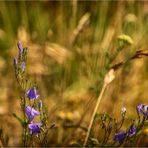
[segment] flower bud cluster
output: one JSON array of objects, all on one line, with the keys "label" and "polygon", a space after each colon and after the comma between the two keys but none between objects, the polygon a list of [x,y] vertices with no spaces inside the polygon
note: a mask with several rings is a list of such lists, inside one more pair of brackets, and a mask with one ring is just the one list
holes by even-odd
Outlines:
[{"label": "flower bud cluster", "polygon": [[[40,123],[35,123],[33,122],[35,117],[39,115],[41,120],[42,106],[42,101],[37,99],[41,98],[40,97],[40,96],[37,92],[37,91],[36,87],[31,84],[32,85],[28,85],[28,78],[26,74],[25,73],[26,69],[27,55],[27,48],[23,48],[22,44],[19,41],[17,45],[19,52],[18,58],[14,58],[14,61],[15,75],[18,82],[19,86],[21,89],[23,93],[21,99],[22,109],[24,113],[24,120],[25,124],[29,130],[30,132],[30,134],[34,134],[37,135],[41,132],[41,128],[43,125],[43,124],[39,122]],[[38,110],[35,109],[35,107],[37,103],[35,102],[38,102],[38,106]]]},{"label": "flower bud cluster", "polygon": [[23,80],[26,68],[27,56],[27,48],[23,48],[21,43],[19,41],[17,45],[17,46],[19,50],[19,54],[18,58],[14,58],[14,63],[13,61],[15,72],[15,74],[17,81],[22,88],[22,82],[21,81]]}]

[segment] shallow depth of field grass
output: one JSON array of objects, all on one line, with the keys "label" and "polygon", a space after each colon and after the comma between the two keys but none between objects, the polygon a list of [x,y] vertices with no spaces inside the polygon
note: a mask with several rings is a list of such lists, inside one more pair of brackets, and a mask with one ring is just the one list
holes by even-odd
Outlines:
[{"label": "shallow depth of field grass", "polygon": [[[55,124],[55,126],[49,133],[48,142],[50,146],[70,146],[77,143],[83,143],[85,138],[87,129],[98,97],[103,85],[103,80],[110,67],[120,62],[125,61],[131,57],[139,50],[143,50],[148,51],[148,1],[83,1],[72,0],[68,1],[24,1],[20,2],[10,1],[0,1],[0,128],[3,129],[4,135],[9,137],[8,146],[21,146],[21,127],[16,119],[11,114],[15,112],[21,117],[20,98],[19,100],[20,92],[15,79],[13,64],[13,58],[17,56],[18,50],[16,46],[17,41],[21,41],[24,47],[28,47],[28,52],[27,71],[29,75],[37,84],[39,92],[43,99],[48,113],[48,118],[50,125]],[[136,117],[136,104],[148,104],[148,58],[145,57],[128,62],[115,71],[115,78],[107,87],[103,95],[97,113],[107,113],[112,116],[120,119],[120,111],[123,106],[127,107],[126,121],[122,127],[124,130],[128,124]],[[101,133],[99,119],[96,119],[93,124],[91,136],[100,139]],[[133,40],[133,44],[125,46],[122,50],[118,50],[123,43],[117,38],[124,33]],[[148,130],[144,131],[136,146],[148,146]]]}]

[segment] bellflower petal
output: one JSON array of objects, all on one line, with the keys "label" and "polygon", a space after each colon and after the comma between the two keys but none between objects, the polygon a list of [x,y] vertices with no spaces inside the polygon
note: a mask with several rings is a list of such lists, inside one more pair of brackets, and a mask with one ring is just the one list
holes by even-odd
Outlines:
[{"label": "bellflower petal", "polygon": [[122,144],[126,136],[127,135],[123,132],[119,132],[121,133],[116,133],[114,137],[114,141],[118,141],[121,145]]},{"label": "bellflower petal", "polygon": [[32,134],[36,134],[40,133],[41,128],[39,128],[43,125],[40,123],[32,123],[28,125],[28,126],[30,130],[31,135]]},{"label": "bellflower petal", "polygon": [[35,110],[35,109],[30,106],[27,106],[26,109],[26,114],[31,122],[31,119],[32,121],[35,116],[39,116],[39,112]]},{"label": "bellflower petal", "polygon": [[27,96],[30,100],[34,100],[40,97],[37,93],[37,91],[35,87],[33,88],[32,88],[27,91]]},{"label": "bellflower petal", "polygon": [[132,136],[136,134],[136,127],[135,129],[134,124],[132,124],[127,131],[128,134]]},{"label": "bellflower petal", "polygon": [[138,114],[142,114],[146,117],[148,117],[148,105],[145,105],[141,104],[137,106],[137,110]]},{"label": "bellflower petal", "polygon": [[142,114],[143,112],[143,104],[141,104],[137,106],[137,110],[139,114]]}]

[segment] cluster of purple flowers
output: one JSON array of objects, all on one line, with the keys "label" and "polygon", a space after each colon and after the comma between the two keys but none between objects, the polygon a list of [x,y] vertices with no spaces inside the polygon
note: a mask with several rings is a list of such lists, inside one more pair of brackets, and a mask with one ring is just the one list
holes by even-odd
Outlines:
[{"label": "cluster of purple flowers", "polygon": [[[39,116],[40,114],[39,112],[32,107],[31,106],[27,106],[26,109],[26,114],[28,118],[31,123],[29,125],[28,123],[29,130],[30,128],[30,133],[33,134],[38,134],[40,131],[42,124],[40,123],[33,123],[32,120],[33,120],[35,116]],[[27,91],[27,96],[29,99],[30,100],[34,100],[39,98],[40,97],[37,93],[37,91],[35,87],[32,88]],[[39,109],[41,109],[42,105],[42,101],[40,99],[38,102]]]},{"label": "cluster of purple flowers", "polygon": [[[16,77],[18,79],[18,83],[20,80],[20,75],[22,78],[22,74],[25,72],[26,66],[27,52],[27,48],[23,48],[21,43],[19,41],[17,45],[19,50],[19,55],[17,60],[15,57],[14,62]],[[26,104],[24,105],[25,107],[25,112],[29,122],[28,127],[30,131],[31,134],[38,134],[40,131],[42,124],[43,123],[33,123],[34,116],[35,117],[40,115],[40,113],[36,110],[34,110],[36,109],[32,107],[34,106],[26,106]],[[39,96],[35,87],[31,87],[33,88],[28,89],[26,93],[26,96],[30,101],[38,99],[41,96]],[[41,110],[42,106],[42,101],[40,100],[39,99],[38,104],[39,110]]]},{"label": "cluster of purple flowers", "polygon": [[127,136],[132,136],[136,134],[136,127],[135,129],[134,124],[130,124],[132,125],[125,131],[127,132],[123,132],[115,133],[114,140],[114,141],[118,141],[121,145]]},{"label": "cluster of purple flowers", "polygon": [[[37,100],[38,100],[38,109],[37,111],[34,107],[34,105],[26,105],[26,103],[22,104],[24,105],[23,111],[26,113],[24,114],[25,122],[27,117],[27,125],[31,135],[32,134],[33,134],[37,136],[40,132],[41,134],[41,128],[43,127],[44,123],[44,122],[41,118],[41,124],[40,122],[38,123],[33,122],[34,118],[37,116],[41,116],[43,112],[41,112],[42,110],[42,101],[37,99],[41,98],[40,97],[40,96],[37,92],[37,91],[36,87],[33,86],[28,88],[28,87],[24,89],[24,99],[28,98],[27,99],[31,102],[31,101],[34,102]],[[17,45],[19,50],[19,55],[17,60],[15,57],[14,62],[16,77],[19,83],[20,80],[21,81],[24,75],[26,67],[27,52],[27,48],[23,48],[21,43],[19,41]],[[133,122],[127,129],[126,131],[122,131],[116,130],[113,140],[119,142],[119,144],[121,144],[127,139],[130,137],[132,137],[137,134],[138,130],[137,125],[136,128]],[[137,112],[139,116],[139,118],[141,114],[142,116],[143,114],[144,118],[148,119],[148,105],[145,105],[141,104],[137,106]],[[110,134],[113,126],[111,122],[107,128],[108,134],[108,138]],[[126,112],[126,108],[124,107],[122,107],[121,111],[123,119],[123,122]],[[102,124],[103,122],[102,128],[106,128],[106,126],[104,120],[102,120]],[[121,126],[122,128],[122,123]],[[21,84],[20,82],[19,84]],[[106,120],[106,117],[105,118]]]},{"label": "cluster of purple flowers", "polygon": [[[127,132],[123,132],[115,133],[114,140],[119,142],[121,145],[127,136],[132,136],[136,134],[137,130],[134,125],[133,122],[127,130],[125,131]],[[148,116],[148,105],[139,104],[141,105],[137,105],[137,111],[138,115],[142,115],[147,118]],[[124,108],[126,107],[122,108],[122,113],[125,113],[126,112],[126,108]]]}]

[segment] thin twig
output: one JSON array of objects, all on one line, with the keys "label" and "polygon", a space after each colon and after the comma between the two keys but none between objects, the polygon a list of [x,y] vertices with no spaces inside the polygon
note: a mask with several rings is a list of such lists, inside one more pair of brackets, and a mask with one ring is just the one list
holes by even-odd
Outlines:
[{"label": "thin twig", "polygon": [[142,58],[148,56],[148,52],[144,50],[137,50],[139,51],[135,51],[137,52],[131,57],[125,61],[122,61],[110,67],[111,68],[115,70],[119,69],[120,67],[126,63],[136,59]]}]

